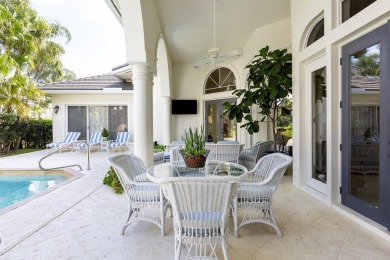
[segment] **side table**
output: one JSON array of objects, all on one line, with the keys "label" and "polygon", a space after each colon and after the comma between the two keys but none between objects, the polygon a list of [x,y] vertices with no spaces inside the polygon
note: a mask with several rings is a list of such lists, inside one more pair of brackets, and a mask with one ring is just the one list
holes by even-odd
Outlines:
[{"label": "side table", "polygon": [[100,141],[100,151],[104,151],[103,150],[107,151],[108,154],[108,147],[109,143],[113,142],[111,141]]}]

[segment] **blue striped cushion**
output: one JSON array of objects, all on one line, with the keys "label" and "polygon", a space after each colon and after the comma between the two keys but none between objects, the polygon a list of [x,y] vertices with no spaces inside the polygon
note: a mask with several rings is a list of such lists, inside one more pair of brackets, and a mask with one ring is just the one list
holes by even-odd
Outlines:
[{"label": "blue striped cushion", "polygon": [[129,138],[129,132],[118,132],[116,140],[116,142],[122,143],[120,142],[127,142]]},{"label": "blue striped cushion", "polygon": [[77,140],[81,133],[79,132],[68,132],[63,142],[54,142],[46,145],[47,149],[48,148],[58,147],[60,144],[69,143]]},{"label": "blue striped cushion", "polygon": [[91,143],[94,143],[102,141],[102,134],[99,132],[95,132],[91,135],[90,140],[89,142]]}]

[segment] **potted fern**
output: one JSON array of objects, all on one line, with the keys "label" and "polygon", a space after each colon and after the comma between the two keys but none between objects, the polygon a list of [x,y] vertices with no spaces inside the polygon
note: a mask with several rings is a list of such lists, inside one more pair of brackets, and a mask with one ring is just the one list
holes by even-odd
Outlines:
[{"label": "potted fern", "polygon": [[205,150],[205,142],[204,129],[202,125],[200,133],[197,127],[195,127],[194,132],[190,126],[189,131],[185,130],[185,146],[179,151],[183,157],[187,167],[194,168],[199,168],[204,167],[209,150]]}]

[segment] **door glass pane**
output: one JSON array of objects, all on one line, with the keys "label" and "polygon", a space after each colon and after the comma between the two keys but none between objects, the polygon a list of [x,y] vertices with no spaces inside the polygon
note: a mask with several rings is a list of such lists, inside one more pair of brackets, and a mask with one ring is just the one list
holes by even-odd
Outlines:
[{"label": "door glass pane", "polygon": [[95,132],[102,132],[104,126],[106,129],[108,125],[108,111],[107,106],[90,106],[89,109],[89,121],[90,131],[90,135]]},{"label": "door glass pane", "polygon": [[218,140],[218,118],[219,120],[218,113],[218,105],[216,104],[210,104],[208,105],[207,106],[207,132],[208,138],[206,139],[210,142],[217,142]]},{"label": "door glass pane", "polygon": [[349,132],[350,140],[349,155],[350,167],[349,176],[350,182],[349,193],[352,195],[377,207],[379,206],[379,158],[380,122],[379,117],[380,105],[379,101],[380,91],[380,46],[379,43],[361,50],[350,56],[350,98],[351,102],[350,113],[350,127]]},{"label": "door glass pane", "polygon": [[228,114],[226,114],[223,119],[223,134],[224,140],[233,141],[237,140],[236,139],[236,131],[237,123],[236,119],[230,120]]},{"label": "door glass pane", "polygon": [[85,106],[68,106],[68,132],[81,132],[79,139],[80,140],[86,140],[87,138],[87,107]]},{"label": "door glass pane", "polygon": [[127,112],[127,106],[109,106],[108,109],[108,122],[109,140],[115,140],[117,135],[117,132],[121,132],[128,131]]},{"label": "door glass pane", "polygon": [[326,147],[326,130],[327,124],[326,117],[327,113],[326,98],[326,68],[324,67],[313,72],[312,75],[312,111],[313,115],[312,124],[312,165],[313,163],[312,178],[313,178],[322,182],[326,184],[327,178],[327,171],[326,166],[327,162]]}]

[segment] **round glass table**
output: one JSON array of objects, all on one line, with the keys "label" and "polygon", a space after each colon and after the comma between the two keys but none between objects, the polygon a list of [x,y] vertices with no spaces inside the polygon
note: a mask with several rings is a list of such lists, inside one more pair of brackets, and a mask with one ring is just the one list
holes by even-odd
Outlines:
[{"label": "round glass table", "polygon": [[247,168],[241,165],[234,163],[222,161],[212,160],[207,160],[205,167],[201,168],[189,168],[185,165],[184,161],[176,161],[164,163],[153,166],[148,169],[146,174],[148,179],[153,182],[158,183],[164,181],[175,179],[179,177],[191,178],[202,177],[241,177],[248,172]]}]

